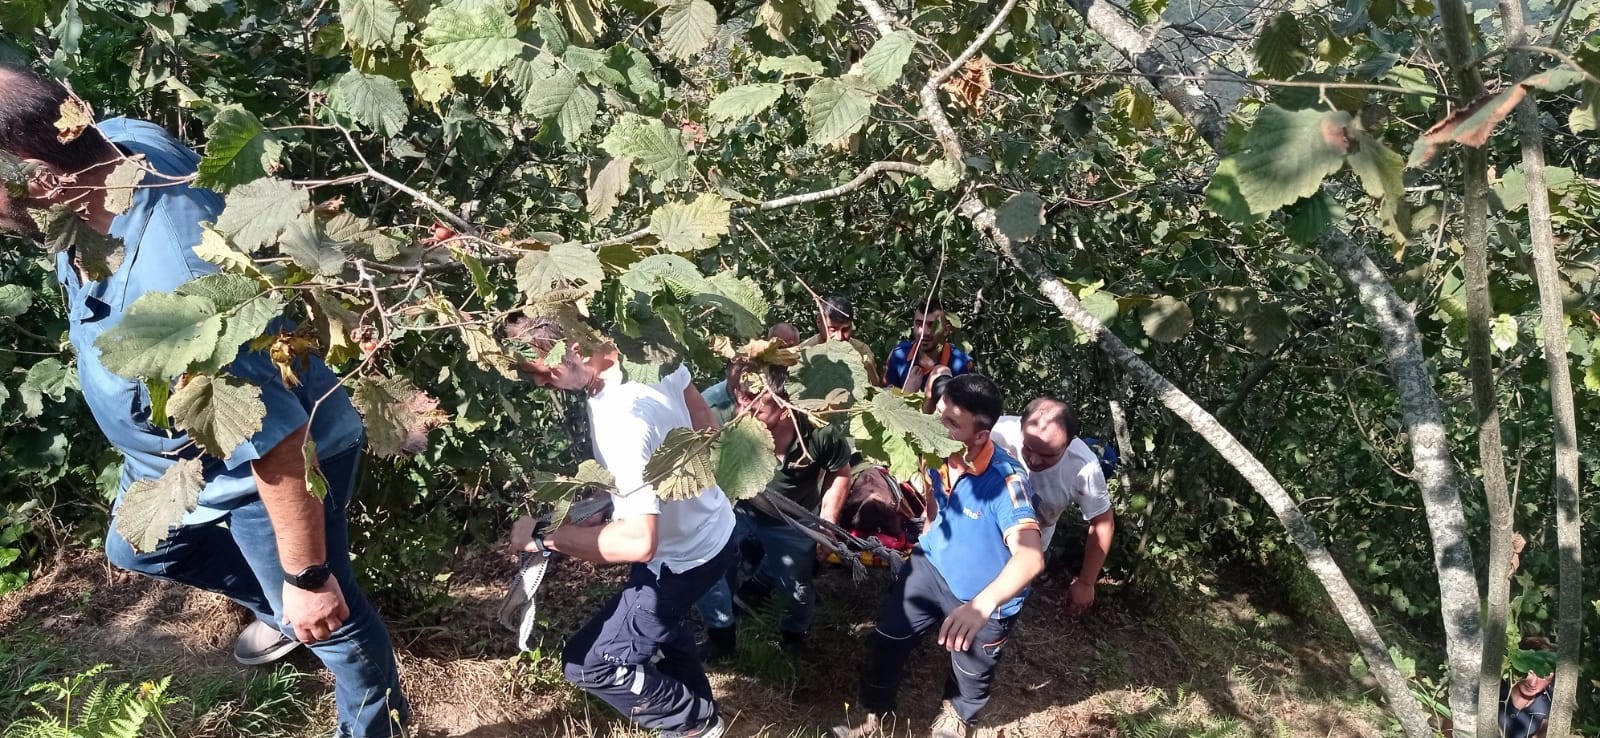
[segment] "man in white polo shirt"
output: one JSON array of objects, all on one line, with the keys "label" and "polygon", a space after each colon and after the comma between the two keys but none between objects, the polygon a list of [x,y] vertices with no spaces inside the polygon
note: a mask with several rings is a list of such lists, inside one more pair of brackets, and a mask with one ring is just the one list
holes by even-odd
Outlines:
[{"label": "man in white polo shirt", "polygon": [[1048,550],[1059,519],[1070,504],[1076,506],[1089,525],[1083,561],[1079,574],[1069,587],[1067,614],[1078,615],[1090,608],[1095,600],[1095,586],[1110,549],[1115,529],[1115,523],[1105,478],[1097,455],[1079,436],[1080,426],[1075,412],[1065,403],[1051,397],[1039,397],[1027,405],[1022,416],[1004,416],[996,424],[991,434],[993,441],[1014,457],[1023,461],[1029,472],[1029,481],[1036,498],[1035,507],[1042,529],[1042,547]]},{"label": "man in white polo shirt", "polygon": [[[561,526],[547,536],[538,535],[530,518],[519,521],[513,530],[513,547],[520,550],[563,553],[600,564],[631,563],[631,572],[621,591],[570,638],[562,654],[567,680],[601,699],[645,729],[662,736],[716,738],[725,732],[692,635],[682,621],[697,600],[724,576],[734,557],[730,541],[735,519],[728,497],[714,484],[688,500],[661,501],[643,479],[646,462],[672,429],[710,427],[711,413],[683,366],[656,384],[630,381],[624,376],[613,347],[583,357],[570,343],[561,363],[552,367],[536,357],[522,360],[518,368],[541,387],[587,393],[596,460],[616,478],[611,519]],[[527,344],[536,356],[543,356],[566,337],[556,320],[514,314],[504,326],[506,338]]]}]

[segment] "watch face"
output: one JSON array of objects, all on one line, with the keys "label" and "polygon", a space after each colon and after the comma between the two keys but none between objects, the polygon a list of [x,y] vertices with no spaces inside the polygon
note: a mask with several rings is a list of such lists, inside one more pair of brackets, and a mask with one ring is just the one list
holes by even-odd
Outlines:
[{"label": "watch face", "polygon": [[330,577],[331,571],[327,566],[312,566],[302,571],[298,574],[286,577],[290,584],[302,589],[312,590],[322,587]]}]

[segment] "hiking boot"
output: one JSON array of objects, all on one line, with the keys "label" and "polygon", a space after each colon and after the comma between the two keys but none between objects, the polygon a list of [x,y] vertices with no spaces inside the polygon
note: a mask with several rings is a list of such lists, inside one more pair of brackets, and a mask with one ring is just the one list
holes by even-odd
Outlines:
[{"label": "hiking boot", "polygon": [[707,640],[700,646],[700,656],[703,663],[723,662],[730,659],[737,653],[737,630],[735,625],[723,628],[707,628]]},{"label": "hiking boot", "polygon": [[876,738],[884,734],[881,715],[874,713],[866,713],[864,718],[857,726],[841,725],[832,728],[830,734],[834,738]]},{"label": "hiking boot", "polygon": [[663,731],[659,734],[660,738],[722,738],[725,734],[728,726],[727,722],[722,720],[719,715],[713,715],[709,721],[697,729],[686,731]]},{"label": "hiking boot", "polygon": [[280,660],[301,645],[299,642],[282,634],[278,629],[258,619],[251,622],[236,638],[233,649],[233,655],[238,663],[248,666],[264,665]]},{"label": "hiking boot", "polygon": [[949,702],[944,702],[940,715],[933,722],[929,738],[968,738],[970,731],[970,725],[957,715]]}]

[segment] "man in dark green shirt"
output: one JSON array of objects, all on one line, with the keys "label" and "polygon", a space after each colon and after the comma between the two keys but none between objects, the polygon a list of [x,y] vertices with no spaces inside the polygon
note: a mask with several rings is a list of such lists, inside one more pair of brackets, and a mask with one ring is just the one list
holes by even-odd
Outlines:
[{"label": "man in dark green shirt", "polygon": [[[773,435],[779,468],[766,488],[767,493],[784,496],[835,524],[851,486],[850,461],[852,450],[846,428],[839,422],[818,426],[802,413],[793,413],[788,404],[781,370],[768,369],[760,382],[747,381],[744,364],[730,366],[728,385],[738,414],[751,416],[763,423]],[[785,601],[785,612],[778,625],[786,649],[801,653],[814,610],[815,594],[812,584],[816,566],[816,544],[811,538],[747,500],[736,505],[735,541],[742,541],[742,549],[760,549],[746,561],[754,570],[740,592],[752,599],[775,593]],[[725,582],[713,587],[697,604],[709,633],[704,657],[709,660],[732,655],[736,642],[732,584]]]}]

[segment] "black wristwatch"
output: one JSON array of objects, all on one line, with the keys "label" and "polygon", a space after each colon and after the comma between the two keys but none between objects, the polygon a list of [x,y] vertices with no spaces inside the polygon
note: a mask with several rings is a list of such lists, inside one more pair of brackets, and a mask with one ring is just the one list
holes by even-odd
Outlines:
[{"label": "black wristwatch", "polygon": [[320,588],[327,582],[331,575],[331,571],[327,565],[321,564],[307,567],[296,574],[285,572],[283,581],[292,586],[305,590],[315,590]]}]

